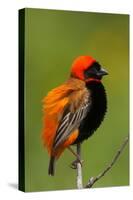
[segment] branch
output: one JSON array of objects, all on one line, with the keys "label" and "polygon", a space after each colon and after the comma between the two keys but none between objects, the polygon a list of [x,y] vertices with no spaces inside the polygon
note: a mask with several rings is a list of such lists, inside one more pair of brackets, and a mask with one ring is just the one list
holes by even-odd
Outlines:
[{"label": "branch", "polygon": [[[82,189],[83,188],[82,177],[82,167],[80,162],[77,162],[77,187],[78,189]],[[81,146],[79,142],[77,145],[77,154],[80,160],[81,160]]]},{"label": "branch", "polygon": [[86,188],[90,188],[100,179],[109,171],[116,162],[124,149],[127,144],[129,140],[129,137],[126,137],[120,148],[119,148],[110,164],[102,171],[104,172],[101,172],[98,176],[94,177],[91,177],[88,182],[86,186],[84,187]]}]

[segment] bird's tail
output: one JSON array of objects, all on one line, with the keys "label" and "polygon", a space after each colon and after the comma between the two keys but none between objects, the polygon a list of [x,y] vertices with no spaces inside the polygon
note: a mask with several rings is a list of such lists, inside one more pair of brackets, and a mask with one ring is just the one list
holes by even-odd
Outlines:
[{"label": "bird's tail", "polygon": [[54,176],[55,168],[55,158],[56,157],[52,156],[51,155],[49,163],[48,174],[52,176]]}]

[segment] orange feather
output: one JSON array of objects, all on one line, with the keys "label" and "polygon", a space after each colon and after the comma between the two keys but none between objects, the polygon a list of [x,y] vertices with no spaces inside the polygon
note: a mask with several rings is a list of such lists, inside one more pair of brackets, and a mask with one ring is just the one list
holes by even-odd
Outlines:
[{"label": "orange feather", "polygon": [[61,119],[64,111],[67,106],[69,105],[71,110],[71,112],[75,112],[75,111],[81,102],[83,98],[82,98],[84,94],[85,83],[82,81],[75,79],[76,78],[72,78],[67,81],[67,82],[60,86],[50,91],[47,96],[43,99],[43,109],[44,115],[43,124],[44,124],[42,136],[43,142],[47,149],[49,154],[52,155],[56,156],[58,158],[60,155],[64,150],[66,148],[74,142],[78,136],[78,130],[73,131],[71,134],[56,150],[55,152],[52,151],[52,147],[58,126]]}]

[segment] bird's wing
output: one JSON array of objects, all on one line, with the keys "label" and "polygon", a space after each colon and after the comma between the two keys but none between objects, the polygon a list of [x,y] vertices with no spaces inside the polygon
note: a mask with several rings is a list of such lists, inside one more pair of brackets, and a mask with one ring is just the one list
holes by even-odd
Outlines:
[{"label": "bird's wing", "polygon": [[79,125],[82,120],[85,116],[89,106],[88,99],[90,99],[90,96],[87,89],[86,90],[85,85],[83,81],[75,80],[76,79],[73,79],[69,80],[64,84],[54,89],[48,93],[48,95],[44,98],[43,103],[44,119],[43,117],[44,122],[44,126],[42,134],[42,137],[44,144],[47,148],[49,153],[53,150],[54,150],[62,144],[72,132],[74,130],[79,127]]},{"label": "bird's wing", "polygon": [[69,105],[68,105],[59,125],[57,129],[55,138],[54,139],[53,148],[54,150],[67,139],[74,130],[79,127],[79,126],[81,122],[85,117],[87,113],[90,106],[90,104],[87,99],[86,99],[84,103],[74,112],[71,112],[70,107],[69,109]]}]

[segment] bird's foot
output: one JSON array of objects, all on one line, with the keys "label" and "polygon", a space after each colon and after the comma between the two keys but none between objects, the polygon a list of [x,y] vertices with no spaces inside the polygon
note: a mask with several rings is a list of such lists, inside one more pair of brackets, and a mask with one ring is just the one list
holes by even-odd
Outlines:
[{"label": "bird's foot", "polygon": [[81,164],[81,168],[82,167],[84,160],[77,159],[73,161],[70,166],[72,169],[77,169],[77,164],[80,163]]}]

